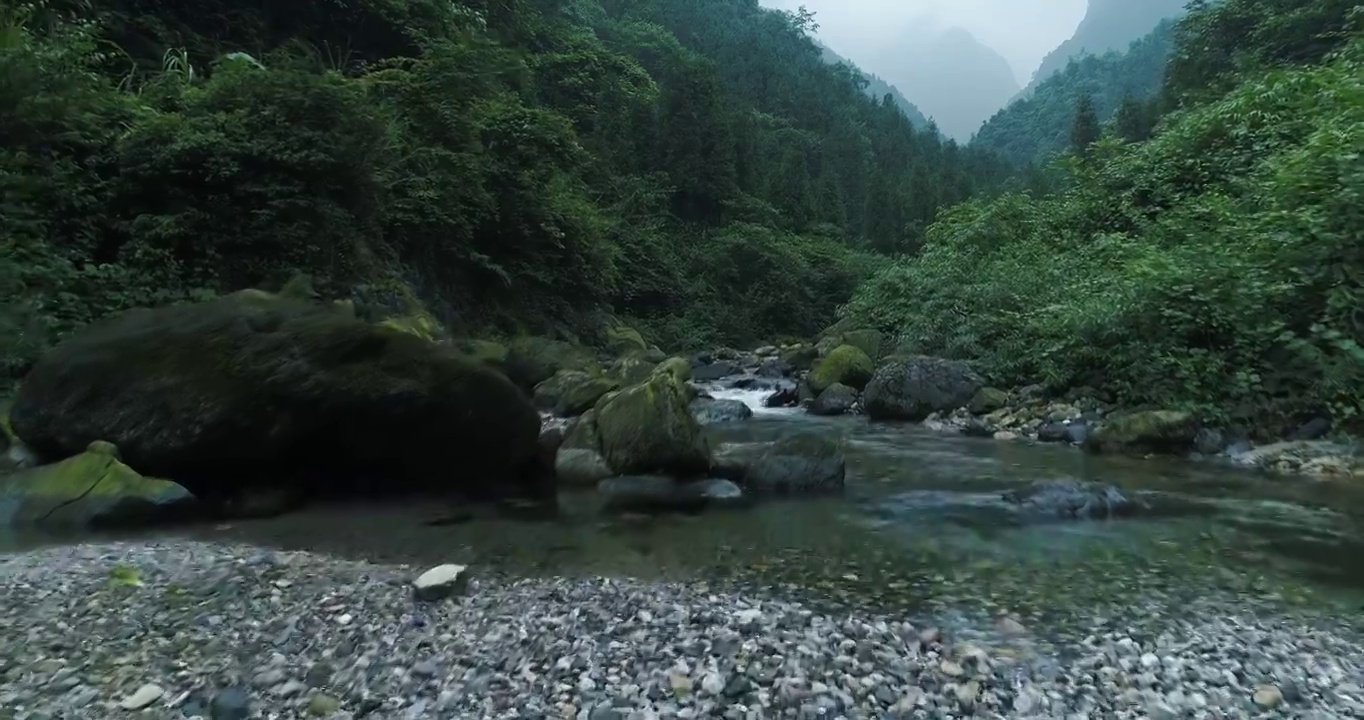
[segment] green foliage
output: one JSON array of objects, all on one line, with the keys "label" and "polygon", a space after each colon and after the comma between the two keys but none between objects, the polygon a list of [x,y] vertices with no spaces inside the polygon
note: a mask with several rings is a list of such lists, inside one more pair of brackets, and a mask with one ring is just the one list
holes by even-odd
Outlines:
[{"label": "green foliage", "polygon": [[1072,147],[1070,135],[1077,103],[1081,97],[1090,97],[1097,118],[1101,123],[1110,120],[1127,99],[1145,101],[1157,96],[1160,92],[1166,61],[1171,51],[1175,22],[1167,20],[1146,36],[1132,43],[1126,51],[1082,56],[1036,85],[1029,93],[998,112],[982,126],[971,145],[996,151],[1017,164],[1045,162],[1049,157]]},{"label": "green foliage", "polygon": [[1091,96],[1084,94],[1077,99],[1071,128],[1070,141],[1072,151],[1082,155],[1087,155],[1090,146],[1100,138],[1101,131]]},{"label": "green foliage", "polygon": [[456,332],[535,332],[603,342],[607,317],[637,318],[653,337],[675,344],[734,342],[811,332],[827,321],[868,269],[867,250],[913,251],[938,207],[1003,182],[1009,167],[988,153],[959,147],[917,129],[896,108],[864,96],[865,80],[845,67],[826,65],[811,38],[812,18],[724,0],[581,0],[574,2],[387,0],[210,0],[190,6],[146,0],[114,0],[92,8],[79,0],[35,0],[0,17],[0,238],[6,329],[5,374],[17,374],[52,340],[93,318],[134,306],[165,304],[251,286],[275,286],[298,271],[311,274],[322,297],[405,298],[399,288],[413,288],[442,325]]},{"label": "green foliage", "polygon": [[[1043,198],[1018,194],[966,203],[942,214],[929,231],[924,253],[880,272],[860,290],[846,311],[855,319],[895,332],[925,352],[975,359],[997,384],[1042,382],[1057,389],[1085,385],[1108,389],[1124,404],[1190,409],[1260,427],[1325,409],[1339,418],[1359,417],[1364,374],[1364,242],[1359,241],[1364,183],[1364,39],[1355,39],[1342,54],[1320,65],[1248,74],[1229,94],[1164,118],[1161,132],[1149,142],[1127,145],[1106,139],[1091,147],[1091,163],[1074,167],[1075,181],[1069,190]],[[1196,12],[1192,24],[1208,22]]]}]

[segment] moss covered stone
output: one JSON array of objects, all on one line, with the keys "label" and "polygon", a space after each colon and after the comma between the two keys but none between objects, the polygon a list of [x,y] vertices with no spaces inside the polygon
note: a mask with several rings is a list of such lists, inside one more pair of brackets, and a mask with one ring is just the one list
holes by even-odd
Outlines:
[{"label": "moss covered stone", "polygon": [[651,375],[657,364],[648,360],[640,354],[631,354],[620,358],[613,363],[608,372],[609,377],[624,385],[636,384],[645,380]]},{"label": "moss covered stone", "polygon": [[850,345],[863,351],[874,362],[882,357],[884,340],[882,332],[872,329],[851,330],[842,335],[842,344]]},{"label": "moss covered stone", "polygon": [[1186,452],[1193,447],[1199,426],[1196,418],[1191,413],[1180,411],[1156,410],[1129,413],[1112,417],[1086,437],[1084,447],[1087,451],[1095,453],[1116,453],[1142,455],[1152,453],[1175,454]]},{"label": "moss covered stone", "polygon": [[186,516],[195,503],[194,497],[183,487],[167,480],[144,477],[119,460],[116,448],[110,443],[97,441],[86,451],[57,463],[25,470],[0,480],[0,526],[37,526],[57,528],[92,528],[135,525]]},{"label": "moss covered stone", "polygon": [[849,345],[841,345],[819,360],[810,373],[807,380],[812,391],[817,394],[836,383],[846,385],[859,390],[864,388],[873,375],[875,368],[871,358],[859,348]]},{"label": "moss covered stone", "polygon": [[514,339],[508,343],[505,370],[508,377],[519,386],[529,391],[561,370],[576,370],[595,375],[601,375],[600,363],[592,351],[565,341],[533,336],[527,336]]},{"label": "moss covered stone", "polygon": [[392,317],[379,322],[382,326],[418,337],[429,342],[436,342],[444,337],[444,330],[441,326],[430,314],[423,311],[410,315]]},{"label": "moss covered stone", "polygon": [[594,410],[596,427],[601,452],[614,472],[621,474],[662,473],[680,477],[704,474],[710,466],[710,449],[701,427],[692,416],[688,407],[690,399],[682,386],[669,374],[657,374],[646,382],[630,387],[603,399]]},{"label": "moss covered stone", "polygon": [[1009,400],[1009,395],[1006,391],[990,387],[983,387],[975,393],[968,405],[969,412],[978,415],[988,414],[1005,407]]},{"label": "moss covered stone", "polygon": [[527,397],[500,374],[462,357],[456,350],[384,327],[347,318],[324,304],[276,299],[244,301],[230,297],[213,302],[134,311],[84,327],[39,361],[21,384],[11,415],[16,433],[40,458],[61,459],[81,451],[95,439],[115,442],[129,465],[146,474],[173,479],[204,500],[224,501],[247,486],[304,486],[310,494],[411,491],[453,493],[487,498],[552,492],[551,464],[538,453],[539,415]]},{"label": "moss covered stone", "polygon": [[576,370],[562,370],[535,387],[533,397],[537,407],[561,417],[568,417],[580,415],[593,407],[603,395],[618,388],[618,382]]},{"label": "moss covered stone", "polygon": [[781,360],[792,368],[798,370],[810,370],[818,357],[818,352],[813,345],[800,345],[786,350],[781,354]]},{"label": "moss covered stone", "polygon": [[640,332],[634,328],[622,324],[608,328],[606,332],[607,338],[607,346],[610,351],[617,354],[640,353],[648,351],[649,345]]}]

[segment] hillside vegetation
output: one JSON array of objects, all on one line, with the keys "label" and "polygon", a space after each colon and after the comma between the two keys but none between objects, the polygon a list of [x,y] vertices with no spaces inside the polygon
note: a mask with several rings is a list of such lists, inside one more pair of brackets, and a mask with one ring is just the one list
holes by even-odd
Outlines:
[{"label": "hillside vegetation", "polygon": [[1061,192],[1041,197],[1022,194],[972,200],[949,210],[931,227],[922,253],[881,271],[859,290],[846,315],[897,333],[907,349],[973,360],[999,384],[1040,382],[1055,388],[1096,387],[1126,406],[1186,407],[1272,433],[1294,418],[1326,413],[1359,427],[1364,379],[1364,45],[1360,12],[1349,2],[1300,3],[1287,0],[1225,0],[1214,5],[1198,4],[1178,27],[1164,94],[1169,108],[1152,140],[1134,144],[1110,137],[1090,148],[1084,161],[1072,159],[1073,185]]},{"label": "hillside vegetation", "polygon": [[1133,43],[1125,52],[1111,51],[1101,55],[1087,54],[1070,62],[1064,69],[1049,75],[1025,96],[997,112],[981,128],[972,141],[974,146],[995,151],[1015,164],[1042,163],[1068,148],[1071,127],[1077,104],[1083,96],[1089,98],[1100,121],[1109,121],[1124,106],[1136,112],[1146,112],[1146,106],[1152,104],[1162,89],[1166,64],[1172,50],[1175,21],[1165,21],[1149,34]]},{"label": "hillside vegetation", "polygon": [[298,271],[310,273],[320,296],[353,299],[366,315],[409,312],[415,296],[456,334],[539,332],[595,342],[612,314],[626,317],[663,345],[735,342],[818,331],[871,267],[870,253],[913,250],[937,210],[1004,180],[1008,167],[985,151],[962,149],[912,125],[898,109],[864,97],[862,78],[846,67],[827,66],[807,34],[811,18],[761,9],[755,0],[333,0],[210,1],[188,5],[140,0],[48,0],[6,6],[0,26],[0,290],[5,293],[0,361],[14,375],[56,337],[96,317],[134,306],[154,305],[280,282]]}]

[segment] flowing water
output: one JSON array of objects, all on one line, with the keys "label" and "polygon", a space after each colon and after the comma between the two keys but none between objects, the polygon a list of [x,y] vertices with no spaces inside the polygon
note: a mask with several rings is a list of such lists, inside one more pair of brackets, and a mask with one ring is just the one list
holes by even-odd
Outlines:
[{"label": "flowing water", "polygon": [[[1180,603],[1214,587],[1297,607],[1328,608],[1336,616],[1357,614],[1364,584],[1364,490],[1337,483],[1262,476],[1213,463],[1086,456],[1073,448],[944,436],[917,426],[870,424],[862,417],[815,418],[798,411],[761,408],[762,391],[726,390],[713,394],[743,400],[756,408],[752,419],[711,428],[717,442],[763,442],[806,429],[841,436],[848,446],[846,497],[765,502],[753,508],[684,516],[606,518],[598,513],[592,493],[565,495],[558,519],[535,521],[485,515],[433,526],[442,509],[428,504],[316,508],[279,518],[186,528],[175,532],[193,537],[323,551],[374,560],[418,563],[471,562],[490,571],[517,574],[624,574],[798,590],[832,600],[922,612],[969,604],[1041,618],[1151,591]],[[1156,516],[1109,521],[1023,522],[998,500],[1001,493],[1037,480],[1094,479],[1161,500],[1165,510]]]}]

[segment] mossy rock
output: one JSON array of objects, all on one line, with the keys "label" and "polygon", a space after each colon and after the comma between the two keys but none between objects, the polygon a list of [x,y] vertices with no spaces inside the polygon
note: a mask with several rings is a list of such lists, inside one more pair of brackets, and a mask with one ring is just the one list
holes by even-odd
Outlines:
[{"label": "mossy rock", "polygon": [[1178,454],[1186,452],[1193,448],[1199,427],[1197,419],[1189,412],[1166,410],[1134,412],[1111,417],[1087,436],[1084,445],[1085,450],[1095,453],[1115,453],[1135,455],[1156,454]]},{"label": "mossy rock", "polygon": [[145,477],[121,462],[113,445],[106,442],[94,442],[87,451],[53,464],[24,470],[0,480],[0,526],[28,526],[73,529],[128,527],[176,519],[188,519],[195,505],[195,499],[185,488],[171,481]]},{"label": "mossy rock", "polygon": [[620,358],[613,363],[608,371],[608,376],[623,385],[632,385],[642,382],[650,377],[657,364],[646,359],[641,354],[632,354]]},{"label": "mossy rock", "polygon": [[836,383],[846,385],[861,391],[870,380],[875,370],[874,363],[863,350],[851,345],[841,345],[817,362],[807,378],[810,388],[817,395]]},{"label": "mossy rock", "polygon": [[595,375],[601,375],[601,366],[594,353],[588,349],[560,340],[534,336],[515,338],[507,344],[508,352],[505,365],[505,372],[512,381],[529,392],[537,385],[562,370],[576,370]]},{"label": "mossy rock", "polygon": [[671,377],[674,382],[685,383],[692,379],[692,366],[685,358],[677,357],[671,357],[658,364],[651,374],[656,377],[665,375]]},{"label": "mossy rock", "polygon": [[561,370],[552,377],[537,385],[534,390],[533,399],[538,407],[561,417],[570,417],[580,415],[593,407],[600,398],[607,393],[618,388],[619,384],[612,380],[594,376],[578,370]]},{"label": "mossy rock", "polygon": [[131,311],[81,328],[44,356],[25,377],[10,413],[17,435],[40,458],[65,458],[81,451],[93,440],[106,439],[117,445],[129,465],[148,475],[171,478],[204,501],[219,505],[251,486],[296,485],[312,496],[403,492],[452,493],[489,500],[553,492],[551,466],[539,453],[540,415],[525,395],[500,374],[464,358],[453,349],[375,324],[347,318],[322,302],[225,298],[210,302]]},{"label": "mossy rock", "polygon": [[642,353],[647,351],[650,346],[639,331],[627,325],[617,325],[608,328],[606,332],[608,349],[614,354]]},{"label": "mossy rock", "polygon": [[967,406],[971,414],[980,415],[988,414],[1006,406],[1010,398],[1009,392],[990,387],[985,387],[977,391]]},{"label": "mossy rock", "polygon": [[883,334],[879,330],[869,329],[847,331],[842,336],[842,343],[859,348],[874,362],[882,357],[884,340]]},{"label": "mossy rock", "polygon": [[601,454],[601,446],[600,437],[596,420],[596,413],[595,408],[586,411],[573,422],[558,449],[561,453],[564,450],[590,450],[596,453]]},{"label": "mossy rock", "polygon": [[616,474],[638,474],[661,473],[678,477],[691,477],[704,474],[710,466],[710,449],[703,431],[689,411],[689,396],[671,374],[658,373],[646,382],[627,388],[602,399],[594,409],[596,429],[601,453]]},{"label": "mossy rock", "polygon": [[785,350],[781,355],[781,360],[795,370],[810,370],[820,355],[814,345],[799,345]]},{"label": "mossy rock", "polygon": [[445,337],[445,331],[437,321],[429,314],[423,311],[410,315],[393,317],[383,320],[379,324],[388,328],[418,337],[429,342],[437,342]]}]

